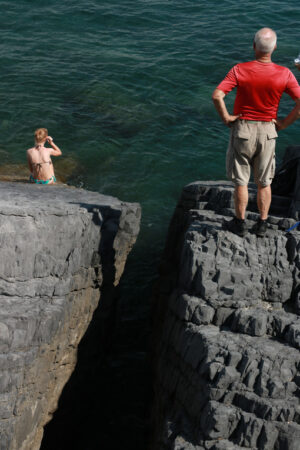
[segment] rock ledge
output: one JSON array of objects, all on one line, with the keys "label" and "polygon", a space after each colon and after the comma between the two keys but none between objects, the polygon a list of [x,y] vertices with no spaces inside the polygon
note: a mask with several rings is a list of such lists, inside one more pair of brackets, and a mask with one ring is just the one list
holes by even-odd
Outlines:
[{"label": "rock ledge", "polygon": [[248,219],[249,232],[243,239],[225,230],[224,222],[233,216],[233,190],[229,182],[196,182],[185,187],[171,222],[159,280],[155,296],[155,352],[154,359],[155,377],[154,434],[152,449],[213,450],[230,449],[277,449],[282,450],[299,448],[300,436],[300,353],[300,231],[286,233],[286,229],[295,224],[295,219],[282,217],[289,199],[274,196],[268,230],[264,238],[257,238],[251,229],[257,218],[254,187],[250,185],[250,195]]},{"label": "rock ledge", "polygon": [[[64,186],[39,186],[20,183],[0,183],[0,232],[1,248],[0,271],[0,450],[34,450],[40,447],[44,426],[55,410],[61,391],[75,367],[77,347],[88,326],[100,299],[100,310],[103,289],[112,290],[118,283],[128,255],[139,233],[140,209],[138,204],[124,203],[115,198]],[[113,301],[112,297],[104,301],[103,324],[109,315]]]}]

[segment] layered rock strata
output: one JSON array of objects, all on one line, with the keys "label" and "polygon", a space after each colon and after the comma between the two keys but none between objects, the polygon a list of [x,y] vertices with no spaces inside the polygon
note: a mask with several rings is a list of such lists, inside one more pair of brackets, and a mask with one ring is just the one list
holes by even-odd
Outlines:
[{"label": "layered rock strata", "polygon": [[[0,450],[39,450],[44,425],[55,410],[63,387],[74,369],[78,345],[88,326],[99,301],[101,310],[101,294],[104,287],[108,290],[118,284],[128,255],[137,237],[140,220],[140,208],[138,204],[124,203],[115,198],[63,186],[39,186],[20,183],[0,183],[0,232],[1,248],[0,273]],[[108,318],[111,305],[107,296],[104,307],[104,316]]]},{"label": "layered rock strata", "polygon": [[300,383],[300,231],[286,232],[296,221],[280,217],[290,203],[287,198],[274,196],[268,230],[264,238],[259,238],[250,230],[257,218],[255,202],[255,189],[251,185],[248,218],[249,233],[243,238],[226,231],[225,221],[233,217],[233,190],[229,183],[197,182],[185,187],[171,222],[164,256],[160,270],[161,274],[155,293],[155,345],[154,359],[155,381],[155,402],[153,412],[154,429],[151,450],[175,449],[179,450],[264,449],[295,450],[300,448],[300,405],[299,401]]}]

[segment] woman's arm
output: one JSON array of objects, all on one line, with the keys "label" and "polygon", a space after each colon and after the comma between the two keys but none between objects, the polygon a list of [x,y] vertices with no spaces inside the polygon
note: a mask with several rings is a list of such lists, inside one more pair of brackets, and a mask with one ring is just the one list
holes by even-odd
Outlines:
[{"label": "woman's arm", "polygon": [[62,155],[62,153],[60,149],[54,142],[52,137],[48,136],[47,138],[47,142],[51,145],[52,149],[51,148],[50,154],[54,156],[58,156]]},{"label": "woman's arm", "polygon": [[27,150],[27,160],[29,169],[32,175],[33,172],[33,168],[30,155],[29,152],[29,150]]}]

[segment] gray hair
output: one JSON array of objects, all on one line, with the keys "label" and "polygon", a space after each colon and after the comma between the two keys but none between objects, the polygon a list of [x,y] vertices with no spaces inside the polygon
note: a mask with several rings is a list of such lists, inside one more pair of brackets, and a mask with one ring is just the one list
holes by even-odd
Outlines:
[{"label": "gray hair", "polygon": [[255,44],[255,48],[259,51],[263,53],[272,53],[276,45],[277,39],[277,37],[276,32],[269,28],[261,28],[255,35],[254,40]]}]

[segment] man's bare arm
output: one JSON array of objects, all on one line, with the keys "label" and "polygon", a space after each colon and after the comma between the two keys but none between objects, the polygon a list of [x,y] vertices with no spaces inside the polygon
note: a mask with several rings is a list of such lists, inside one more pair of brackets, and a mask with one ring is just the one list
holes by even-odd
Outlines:
[{"label": "man's bare arm", "polygon": [[216,88],[213,93],[212,95],[212,99],[214,103],[216,109],[225,125],[230,126],[231,123],[237,120],[240,116],[241,115],[231,115],[229,114],[224,101],[225,93],[219,89]]},{"label": "man's bare arm", "polygon": [[277,130],[280,131],[286,128],[290,125],[295,121],[300,118],[300,98],[299,98],[295,100],[295,105],[291,112],[283,119],[278,119],[274,120]]},{"label": "man's bare arm", "polygon": [[53,138],[50,136],[47,137],[47,142],[51,145],[52,149],[51,151],[51,155],[55,156],[59,156],[63,154],[62,153],[59,147],[55,144],[54,143]]}]

